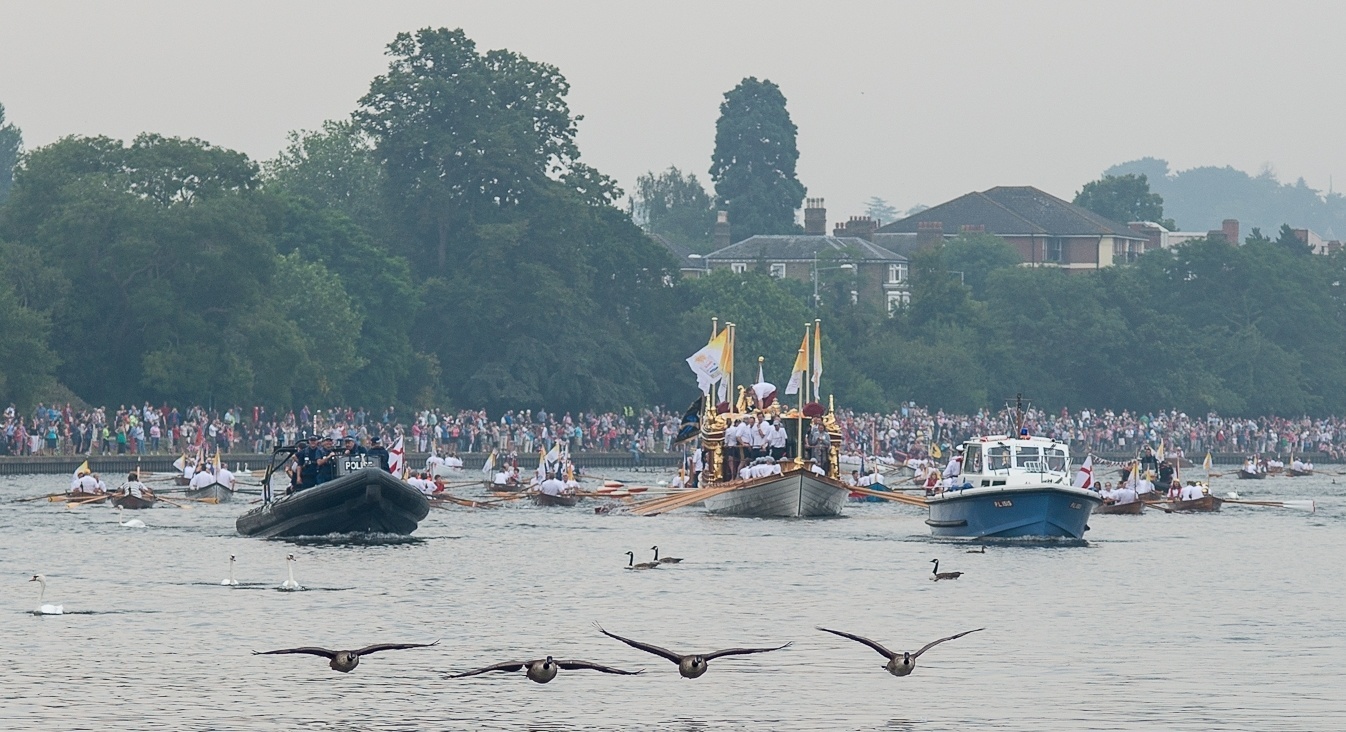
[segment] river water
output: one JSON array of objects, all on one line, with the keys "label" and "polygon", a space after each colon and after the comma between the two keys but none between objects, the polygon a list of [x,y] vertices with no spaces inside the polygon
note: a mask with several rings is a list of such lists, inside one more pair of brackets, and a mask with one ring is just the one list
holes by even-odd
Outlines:
[{"label": "river water", "polygon": [[[61,489],[65,479],[52,476],[0,477],[0,729],[121,730],[391,730],[468,729],[601,730],[1321,730],[1346,729],[1346,477],[1323,474],[1309,478],[1214,482],[1217,493],[1236,489],[1246,498],[1314,498],[1318,512],[1228,506],[1216,515],[1094,516],[1087,546],[991,545],[984,555],[929,538],[922,510],[894,504],[852,504],[841,519],[793,521],[716,518],[694,508],[652,518],[593,514],[591,501],[574,508],[434,509],[410,543],[367,545],[248,540],[233,533],[242,504],[127,512],[148,527],[122,527],[111,509],[15,500]],[[633,678],[573,670],[542,686],[510,673],[449,680],[446,673],[551,654],[647,671]],[[600,636],[596,621],[613,632],[684,651],[794,643],[778,653],[717,659],[699,680],[682,680],[673,664]],[[430,642],[439,647],[370,655],[352,674],[337,674],[313,656],[252,656],[249,651],[304,645],[352,648],[375,642]],[[885,659],[861,645],[813,630],[815,625],[849,630],[902,650],[973,627],[987,629],[928,651],[911,677],[893,678],[880,669]],[[650,572],[624,571],[627,549],[645,561],[653,544],[686,562]],[[48,577],[47,602],[64,604],[65,616],[36,617],[38,572]],[[279,592],[291,552],[303,592]],[[931,558],[945,571],[965,571],[959,581],[930,582]],[[221,587],[230,553],[237,555],[238,588]]]}]

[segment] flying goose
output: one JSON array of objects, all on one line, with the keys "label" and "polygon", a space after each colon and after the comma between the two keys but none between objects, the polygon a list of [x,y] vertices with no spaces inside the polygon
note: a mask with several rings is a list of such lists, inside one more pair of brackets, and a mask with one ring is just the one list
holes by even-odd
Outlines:
[{"label": "flying goose", "polygon": [[938,559],[932,559],[934,566],[932,569],[932,580],[936,581],[943,580],[956,580],[964,573],[960,571],[954,572],[946,572],[942,573],[938,571],[939,561]]},{"label": "flying goose", "polygon": [[986,629],[982,628],[967,631],[933,641],[922,647],[914,653],[908,652],[896,653],[889,650],[877,642],[861,636],[817,626],[818,630],[830,633],[862,643],[875,650],[888,659],[884,669],[894,676],[906,676],[914,670],[916,659],[929,649],[941,643],[959,638],[970,633]]},{"label": "flying goose", "polygon": [[671,564],[683,562],[683,558],[669,557],[659,558],[659,548],[657,545],[650,548],[654,551],[654,562],[662,564]]},{"label": "flying goose", "polygon": [[644,570],[657,568],[660,566],[660,562],[650,562],[634,563],[634,554],[631,550],[625,553],[628,557],[628,565],[625,569],[632,570]]},{"label": "flying goose", "polygon": [[600,626],[596,626],[603,634],[620,641],[632,647],[664,658],[677,664],[680,676],[690,679],[698,678],[708,670],[708,661],[723,656],[753,654],[779,650],[792,645],[788,643],[778,647],[766,648],[730,648],[702,654],[681,655],[664,648],[622,637],[607,631]]},{"label": "flying goose", "polygon": [[526,671],[527,678],[537,683],[545,684],[557,677],[558,669],[571,670],[593,670],[611,674],[626,675],[638,675],[644,671],[626,671],[583,660],[555,660],[551,655],[544,658],[530,661],[510,661],[458,674],[449,675],[449,678],[462,678],[497,671],[516,672],[522,669]]},{"label": "flying goose", "polygon": [[36,581],[40,584],[39,608],[33,613],[37,615],[60,615],[64,614],[63,605],[42,604],[42,600],[44,599],[46,586],[45,576],[41,574],[36,574],[28,581]]},{"label": "flying goose", "polygon": [[339,650],[335,651],[319,647],[302,647],[261,652],[253,651],[253,655],[296,654],[305,654],[321,656],[330,659],[329,667],[337,672],[348,673],[354,670],[358,666],[362,656],[381,651],[409,649],[435,646],[440,642],[437,640],[429,644],[374,644],[355,650]]}]

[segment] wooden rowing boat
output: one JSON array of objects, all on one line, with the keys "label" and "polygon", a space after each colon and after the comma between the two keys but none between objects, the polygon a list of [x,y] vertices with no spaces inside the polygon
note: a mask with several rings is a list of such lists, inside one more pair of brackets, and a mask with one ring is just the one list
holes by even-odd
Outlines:
[{"label": "wooden rowing boat", "polygon": [[1201,498],[1197,499],[1182,501],[1182,500],[1170,502],[1165,506],[1170,510],[1180,512],[1218,512],[1223,502],[1223,500],[1213,495],[1206,495]]},{"label": "wooden rowing boat", "polygon": [[1287,477],[1305,477],[1314,475],[1312,470],[1301,470],[1290,468],[1286,470]]},{"label": "wooden rowing boat", "polygon": [[572,507],[576,505],[580,499],[580,496],[570,495],[553,495],[542,493],[537,493],[532,495],[535,503],[540,506],[551,506]]},{"label": "wooden rowing boat", "polygon": [[1131,515],[1139,515],[1143,513],[1145,502],[1141,500],[1137,500],[1126,503],[1115,503],[1111,504],[1105,503],[1095,508],[1092,513],[1096,514]]},{"label": "wooden rowing boat", "polygon": [[173,477],[174,484],[177,486],[190,486],[190,479],[182,475],[177,475]]},{"label": "wooden rowing boat", "polygon": [[1267,474],[1262,472],[1249,473],[1241,469],[1237,473],[1237,477],[1242,480],[1253,479],[1260,480],[1265,479]]},{"label": "wooden rowing boat", "polygon": [[482,482],[483,487],[488,491],[495,493],[515,493],[525,490],[526,486],[520,483],[515,483],[497,484],[492,481],[487,480]]},{"label": "wooden rowing boat", "polygon": [[130,494],[114,494],[112,497],[112,504],[121,508],[129,510],[147,509],[153,507],[157,499],[145,497],[137,497]]},{"label": "wooden rowing boat", "polygon": [[50,496],[46,499],[50,502],[65,502],[74,501],[90,505],[101,503],[109,497],[108,494],[104,494],[98,499],[94,501],[96,494],[87,493],[81,492],[67,492],[67,493]]},{"label": "wooden rowing boat", "polygon": [[195,489],[190,489],[185,492],[184,496],[189,499],[206,500],[214,499],[214,502],[219,503],[230,502],[235,491],[217,482],[204,487]]}]

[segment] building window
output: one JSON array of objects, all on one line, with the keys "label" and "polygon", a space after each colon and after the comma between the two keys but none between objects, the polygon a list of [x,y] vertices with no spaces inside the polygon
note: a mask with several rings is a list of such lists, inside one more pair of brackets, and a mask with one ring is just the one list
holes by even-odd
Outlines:
[{"label": "building window", "polygon": [[1056,237],[1046,239],[1045,261],[1052,262],[1063,262],[1065,259],[1064,255],[1065,247],[1065,239]]},{"label": "building window", "polygon": [[890,315],[899,310],[906,308],[910,303],[910,292],[891,292],[887,293],[887,309]]},{"label": "building window", "polygon": [[890,264],[888,268],[888,283],[893,284],[901,283],[907,281],[907,266],[904,262],[897,264]]},{"label": "building window", "polygon": [[771,277],[783,279],[786,275],[786,265],[783,263],[774,263],[770,265],[770,275]]},{"label": "building window", "polygon": [[1114,264],[1131,263],[1137,260],[1139,256],[1136,243],[1127,240],[1113,239]]},{"label": "building window", "polygon": [[731,268],[734,273],[739,274],[745,273],[747,270],[747,263],[736,262],[731,263]]}]

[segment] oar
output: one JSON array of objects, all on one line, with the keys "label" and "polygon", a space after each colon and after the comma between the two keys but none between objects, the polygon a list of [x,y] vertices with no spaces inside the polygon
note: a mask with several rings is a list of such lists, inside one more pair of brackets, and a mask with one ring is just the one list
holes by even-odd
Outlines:
[{"label": "oar", "polygon": [[107,499],[109,497],[105,494],[100,494],[90,498],[69,502],[66,504],[68,508],[76,507],[95,502]]},{"label": "oar", "polygon": [[[183,496],[180,500],[218,505],[220,501],[219,498],[212,497],[208,498],[199,498],[187,497]],[[158,500],[168,500],[161,497]]]},{"label": "oar", "polygon": [[440,494],[432,497],[432,504],[442,508],[442,503],[447,502],[459,505],[476,508],[497,508],[497,506],[471,500],[459,498],[455,496],[444,494]]},{"label": "oar", "polygon": [[847,486],[851,492],[915,506],[926,507],[928,504],[925,498],[916,496],[911,496],[904,493],[877,491],[863,487],[857,486]]},{"label": "oar", "polygon": [[185,510],[190,510],[190,507],[173,501],[165,498],[160,497],[156,497],[158,501],[162,501],[169,504]]},{"label": "oar", "polygon": [[1304,510],[1312,513],[1316,511],[1316,503],[1312,500],[1274,501],[1251,501],[1231,499],[1220,499],[1226,503],[1264,507],[1288,508],[1298,510]]},{"label": "oar", "polygon": [[15,502],[29,502],[41,500],[46,500],[50,501],[57,498],[64,498],[67,494],[63,492],[61,493],[57,493],[40,496],[30,497],[17,499]]}]

